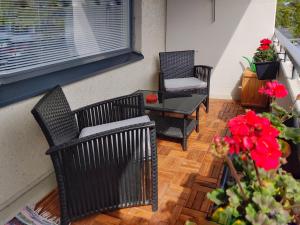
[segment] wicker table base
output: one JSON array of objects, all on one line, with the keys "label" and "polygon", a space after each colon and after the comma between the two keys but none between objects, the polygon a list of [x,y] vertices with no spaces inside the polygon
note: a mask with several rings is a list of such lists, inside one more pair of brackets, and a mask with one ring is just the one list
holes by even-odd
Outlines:
[{"label": "wicker table base", "polygon": [[[142,93],[144,97],[145,110],[149,111],[149,114],[152,120],[156,121],[156,130],[158,135],[171,138],[181,139],[182,141],[183,150],[187,150],[187,140],[192,131],[196,129],[197,132],[199,132],[199,109],[201,104],[207,100],[207,95],[197,94],[190,94],[184,93],[173,96],[168,96],[164,93],[157,91],[144,90],[140,90],[136,93]],[[148,95],[157,95],[157,101],[150,104],[147,100]],[[177,115],[181,115],[182,118],[172,117],[168,114],[172,114],[174,113]],[[192,115],[196,111],[196,118],[192,118]]]},{"label": "wicker table base", "polygon": [[182,118],[162,116],[160,115],[154,115],[150,114],[150,118],[155,121],[156,125],[156,131],[158,136],[171,138],[180,139],[182,140],[182,146],[183,150],[187,150],[187,140],[189,136],[195,129],[199,132],[198,126],[198,119],[188,118],[189,117],[185,116]]}]

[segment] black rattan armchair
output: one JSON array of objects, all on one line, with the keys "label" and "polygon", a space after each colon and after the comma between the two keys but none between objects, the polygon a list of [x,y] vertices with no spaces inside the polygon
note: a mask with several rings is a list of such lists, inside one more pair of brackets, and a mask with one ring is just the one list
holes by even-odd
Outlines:
[{"label": "black rattan armchair", "polygon": [[61,212],[61,224],[65,225],[78,218],[83,217],[92,213],[108,211],[120,208],[151,204],[153,212],[157,210],[157,168],[156,135],[155,126],[153,122],[140,123],[105,131],[84,137],[79,138],[80,131],[88,127],[123,121],[127,119],[138,117],[144,115],[143,101],[142,96],[138,94],[129,95],[101,102],[73,111],[72,112],[61,88],[57,87],[42,98],[33,109],[32,113],[39,124],[51,148],[47,152],[51,157],[54,166],[59,192]]},{"label": "black rattan armchair", "polygon": [[194,57],[195,53],[192,49],[187,51],[163,52],[159,53],[160,63],[160,70],[159,89],[168,96],[176,96],[176,94],[188,94],[195,93],[204,94],[208,96],[204,103],[206,107],[206,111],[209,112],[209,103],[210,83],[210,79],[212,67],[201,65],[194,65]]}]

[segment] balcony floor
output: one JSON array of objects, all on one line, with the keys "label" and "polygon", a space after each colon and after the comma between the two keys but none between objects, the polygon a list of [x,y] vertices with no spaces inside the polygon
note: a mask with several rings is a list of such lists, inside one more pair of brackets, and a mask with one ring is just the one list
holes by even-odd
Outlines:
[{"label": "balcony floor", "polygon": [[[84,219],[73,222],[74,225],[183,225],[186,220],[190,219],[194,221],[199,225],[213,224],[204,219],[209,211],[210,203],[206,197],[206,193],[210,191],[215,187],[219,180],[222,169],[222,160],[215,159],[209,152],[209,147],[213,137],[217,134],[223,134],[225,131],[226,122],[237,114],[243,112],[241,106],[235,102],[222,100],[211,100],[210,111],[208,115],[201,108],[200,117],[200,133],[193,132],[188,141],[188,151],[183,151],[179,143],[162,140],[158,140],[158,152],[159,208],[157,212],[152,213],[151,206],[147,206],[124,209],[105,214],[101,214],[93,215]],[[53,191],[40,202],[37,206],[43,208],[43,211],[47,211],[53,215],[59,216],[59,207],[57,191]]]}]

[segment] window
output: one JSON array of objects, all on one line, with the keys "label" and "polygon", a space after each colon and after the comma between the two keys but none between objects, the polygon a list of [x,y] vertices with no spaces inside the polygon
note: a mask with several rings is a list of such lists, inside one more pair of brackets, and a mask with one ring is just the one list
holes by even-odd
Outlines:
[{"label": "window", "polygon": [[0,0],[0,85],[6,84],[62,70],[97,61],[128,52],[131,52],[130,14],[131,10],[131,0]]}]

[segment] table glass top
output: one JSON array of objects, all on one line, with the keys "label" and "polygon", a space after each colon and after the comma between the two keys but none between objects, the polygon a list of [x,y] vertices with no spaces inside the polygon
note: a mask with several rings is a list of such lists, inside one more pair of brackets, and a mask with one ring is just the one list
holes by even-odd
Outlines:
[{"label": "table glass top", "polygon": [[[164,96],[161,92],[157,91],[144,90],[140,90],[136,92],[138,93],[142,93],[144,98],[145,109],[148,110],[158,111],[165,112],[172,112],[184,114],[189,115],[193,113],[202,102],[206,99],[207,95],[196,94],[192,94],[188,95],[188,94],[183,95],[170,98],[170,97],[166,98],[162,97]],[[149,103],[146,101],[146,97],[150,94],[154,94],[158,96],[158,101],[154,103]]]}]

